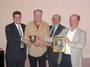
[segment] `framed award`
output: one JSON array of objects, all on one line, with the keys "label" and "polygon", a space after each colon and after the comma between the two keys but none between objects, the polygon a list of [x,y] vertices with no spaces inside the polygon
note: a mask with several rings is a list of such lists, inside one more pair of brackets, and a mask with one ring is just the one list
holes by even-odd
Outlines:
[{"label": "framed award", "polygon": [[64,37],[53,37],[53,52],[65,52],[66,48],[66,44],[64,40]]}]

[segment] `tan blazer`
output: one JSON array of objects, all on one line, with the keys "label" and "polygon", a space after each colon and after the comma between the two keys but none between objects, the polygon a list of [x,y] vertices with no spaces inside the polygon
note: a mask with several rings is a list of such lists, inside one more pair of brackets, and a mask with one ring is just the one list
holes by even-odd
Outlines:
[{"label": "tan blazer", "polygon": [[[82,67],[82,51],[85,45],[86,41],[86,32],[78,28],[74,35],[73,41],[71,41],[67,44],[71,47],[71,59],[72,67]],[[70,29],[65,29],[57,36],[66,36],[69,30]],[[61,60],[61,58],[58,58],[58,60]],[[61,56],[61,52],[59,56],[60,57]],[[60,63],[60,62],[61,61],[57,62]]]},{"label": "tan blazer", "polygon": [[[25,32],[25,36],[29,37],[31,35],[35,35],[40,36],[49,37],[50,32],[49,27],[49,26],[46,22],[42,21],[40,23],[39,29],[37,30],[36,26],[34,22],[35,21],[33,21],[29,22],[26,26]],[[36,57],[42,56],[47,50],[47,47],[42,46],[36,47],[33,45],[29,48],[28,49],[29,55]],[[23,41],[27,44],[29,42],[27,41]]]}]

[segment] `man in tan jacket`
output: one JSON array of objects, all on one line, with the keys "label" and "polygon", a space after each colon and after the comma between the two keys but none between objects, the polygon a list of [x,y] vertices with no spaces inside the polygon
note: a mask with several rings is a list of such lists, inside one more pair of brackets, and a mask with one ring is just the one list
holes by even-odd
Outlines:
[{"label": "man in tan jacket", "polygon": [[[26,43],[28,47],[28,56],[30,63],[30,67],[37,67],[37,60],[39,64],[39,67],[46,67],[46,56],[47,46],[48,44],[37,38],[38,36],[45,37],[49,37],[49,31],[50,33],[49,26],[46,22],[42,21],[42,12],[43,14],[42,10],[38,9],[34,11],[34,20],[30,22],[26,25],[25,34],[25,36],[28,40],[24,40],[25,44]],[[32,35],[36,35],[36,40],[35,44],[33,44],[29,41],[28,42],[29,39],[29,35],[30,37]]]}]

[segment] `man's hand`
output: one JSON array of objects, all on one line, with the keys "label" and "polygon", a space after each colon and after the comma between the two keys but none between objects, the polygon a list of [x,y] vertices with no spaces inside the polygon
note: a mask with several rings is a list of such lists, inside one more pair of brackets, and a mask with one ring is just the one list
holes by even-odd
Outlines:
[{"label": "man's hand", "polygon": [[26,45],[29,49],[32,45],[30,41],[27,45],[26,43]]},{"label": "man's hand", "polygon": [[68,43],[69,41],[70,40],[66,37],[64,37],[65,42]]},{"label": "man's hand", "polygon": [[41,46],[40,45],[40,43],[39,42],[35,42],[34,46],[35,45],[37,47]]},{"label": "man's hand", "polygon": [[52,46],[51,43],[50,43],[46,41],[44,41],[44,46]]},{"label": "man's hand", "polygon": [[44,39],[44,36],[37,36],[37,39],[41,41],[45,40]]},{"label": "man's hand", "polygon": [[41,46],[51,46],[51,44],[49,42],[45,41],[44,40],[44,36],[37,36],[38,43],[35,45],[38,46],[36,45]]},{"label": "man's hand", "polygon": [[21,41],[25,40],[29,40],[27,41],[31,40],[26,36],[22,36],[21,39]]}]

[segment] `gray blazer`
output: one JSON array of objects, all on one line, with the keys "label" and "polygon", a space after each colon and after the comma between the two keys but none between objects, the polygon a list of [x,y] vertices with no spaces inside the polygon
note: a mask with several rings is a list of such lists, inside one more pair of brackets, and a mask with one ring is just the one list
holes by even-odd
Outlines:
[{"label": "gray blazer", "polygon": [[[82,67],[82,51],[85,45],[86,41],[86,32],[82,30],[79,28],[78,28],[74,35],[73,40],[74,41],[70,41],[68,44],[71,48],[71,59],[72,67]],[[57,36],[66,36],[69,30],[70,29],[65,29]],[[61,61],[62,54],[60,52],[58,59],[58,61],[56,62],[60,63]]]}]

